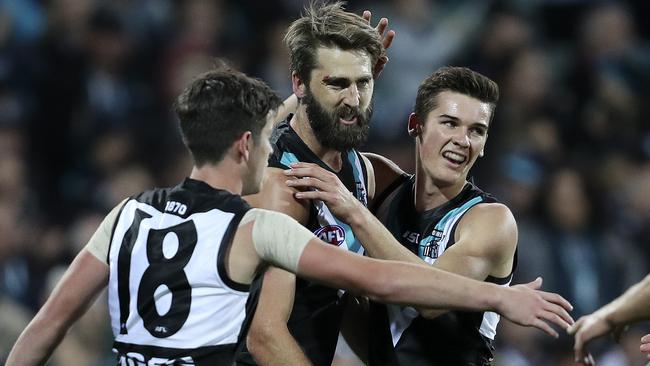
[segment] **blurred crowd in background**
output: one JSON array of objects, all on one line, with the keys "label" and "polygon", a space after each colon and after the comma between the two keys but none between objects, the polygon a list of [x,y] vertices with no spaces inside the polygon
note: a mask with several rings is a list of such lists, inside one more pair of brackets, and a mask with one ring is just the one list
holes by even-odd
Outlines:
[{"label": "blurred crowd in background", "polygon": [[[519,224],[519,259],[515,282],[526,282],[543,275],[545,289],[561,293],[574,304],[576,318],[607,303],[649,272],[650,262],[650,69],[650,7],[647,2],[556,0],[469,1],[386,0],[349,2],[348,9],[357,13],[370,8],[375,22],[384,16],[398,35],[388,53],[391,60],[376,83],[371,138],[364,149],[394,158],[405,170],[413,172],[413,143],[405,131],[419,82],[442,65],[467,66],[498,81],[502,97],[490,129],[485,158],[480,159],[471,174],[478,185],[494,194],[511,208]],[[123,198],[154,186],[173,185],[189,173],[191,164],[179,138],[171,108],[174,97],[193,76],[210,68],[214,57],[224,57],[241,70],[266,80],[284,98],[291,93],[288,57],[281,41],[288,24],[299,16],[305,2],[297,0],[262,1],[258,0],[0,0],[0,364],[18,335],[108,211]],[[572,340],[565,336],[556,341],[535,330],[513,326],[503,321],[499,329],[495,366],[573,365]],[[70,333],[52,359],[51,365],[114,365],[105,299],[101,297]],[[601,366],[644,365],[638,339],[650,329],[642,325],[624,333],[619,343],[604,339],[592,348]]]}]

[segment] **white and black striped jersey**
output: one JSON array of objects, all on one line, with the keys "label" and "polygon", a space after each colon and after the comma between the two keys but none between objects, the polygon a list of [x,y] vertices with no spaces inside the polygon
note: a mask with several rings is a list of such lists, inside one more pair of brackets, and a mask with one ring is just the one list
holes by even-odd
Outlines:
[{"label": "white and black striped jersey", "polygon": [[[137,195],[125,201],[114,223],[107,258],[110,270],[109,281],[109,307],[112,329],[115,337],[114,348],[120,365],[232,365],[238,342],[242,341],[247,325],[246,318],[250,287],[260,285],[256,280],[251,286],[233,282],[226,273],[225,258],[240,220],[250,207],[240,196],[212,188],[206,183],[188,178],[174,188],[155,189]],[[248,311],[253,313],[256,299],[251,299]]]},{"label": "white and black striped jersey", "polygon": [[[386,305],[373,303],[371,307],[370,365],[400,365],[404,366],[437,365],[446,365],[483,366],[491,364],[493,348],[492,343],[495,336],[499,315],[492,312],[473,312],[455,311],[446,313],[433,319],[424,319],[416,309],[408,306]],[[468,210],[478,204],[497,202],[495,198],[469,182],[458,195],[446,203],[436,208],[418,213],[414,206],[414,176],[403,175],[378,199],[373,211],[382,222],[402,244],[426,262],[432,264],[448,248],[455,244],[454,235],[459,221]],[[485,281],[508,286],[512,278],[512,272],[506,278],[488,277]]]},{"label": "white and black striped jersey", "polygon": [[[296,288],[293,308],[288,324],[289,330],[314,365],[331,365],[336,347],[344,306],[339,290],[330,288],[301,278],[296,278]],[[339,173],[335,172],[317,157],[301,139],[286,121],[277,125],[271,140],[274,150],[269,159],[269,166],[288,170],[290,164],[296,162],[306,162],[315,163],[327,170],[336,174],[345,185],[363,204],[367,206],[367,170],[359,151],[353,150],[343,153],[343,166]],[[360,242],[354,235],[350,226],[336,218],[322,201],[313,200],[311,205],[309,219],[306,227],[322,240],[343,249],[358,253],[364,253]],[[238,361],[242,364],[255,364],[248,354]]]}]

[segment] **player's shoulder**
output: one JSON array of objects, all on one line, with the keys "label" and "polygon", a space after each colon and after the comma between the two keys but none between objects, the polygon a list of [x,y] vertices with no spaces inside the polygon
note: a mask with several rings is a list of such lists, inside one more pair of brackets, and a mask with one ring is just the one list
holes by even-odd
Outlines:
[{"label": "player's shoulder", "polygon": [[375,174],[380,173],[391,174],[395,176],[406,174],[396,163],[389,159],[381,155],[374,153],[366,152],[362,152],[361,154],[365,161],[371,163],[375,172]]},{"label": "player's shoulder", "polygon": [[505,221],[514,220],[514,216],[509,208],[504,204],[500,202],[483,202],[476,205],[469,209],[466,216],[471,219],[477,219],[493,221]]},{"label": "player's shoulder", "polygon": [[491,241],[499,243],[505,243],[516,244],[517,236],[517,230],[516,221],[512,212],[505,204],[498,202],[487,202],[477,204],[469,209],[459,222],[458,230],[466,232],[472,235],[478,235],[483,238],[486,242]]},{"label": "player's shoulder", "polygon": [[407,175],[395,162],[383,156],[373,153],[363,152],[361,155],[365,163],[368,167],[368,171],[372,171],[372,178],[374,178],[374,194],[372,195],[375,201],[384,194],[387,188],[388,188],[399,179],[402,177],[406,177]]},{"label": "player's shoulder", "polygon": [[294,195],[297,190],[285,184],[288,178],[284,173],[284,169],[273,167],[267,167],[264,173],[263,182],[259,192],[252,195],[244,196],[244,199],[253,207],[268,209],[285,213],[303,224],[307,221],[309,213],[309,206],[307,202],[297,201]]}]

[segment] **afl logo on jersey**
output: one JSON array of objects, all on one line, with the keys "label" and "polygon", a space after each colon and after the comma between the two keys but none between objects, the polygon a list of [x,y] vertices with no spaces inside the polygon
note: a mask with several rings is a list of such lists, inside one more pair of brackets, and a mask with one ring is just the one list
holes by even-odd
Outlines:
[{"label": "afl logo on jersey", "polygon": [[319,229],[314,232],[314,235],[320,239],[330,244],[340,246],[345,240],[345,231],[341,226],[337,225],[329,225]]}]

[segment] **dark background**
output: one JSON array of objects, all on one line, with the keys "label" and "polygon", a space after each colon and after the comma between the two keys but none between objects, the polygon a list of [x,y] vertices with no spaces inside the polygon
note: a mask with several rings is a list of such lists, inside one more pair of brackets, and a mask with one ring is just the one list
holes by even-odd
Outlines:
[{"label": "dark background", "polygon": [[[474,181],[509,205],[519,224],[519,267],[516,283],[544,276],[544,288],[561,293],[575,304],[575,318],[608,302],[647,273],[650,260],[650,124],[648,120],[650,69],[648,3],[574,0],[462,1],[388,0],[382,1],[350,1],[348,8],[358,13],[367,8],[374,12],[373,24],[384,15],[398,35],[388,54],[391,60],[376,85],[372,136],[365,149],[391,157],[408,171],[413,171],[413,144],[405,130],[419,82],[441,65],[465,65],[498,81],[502,96],[490,132],[485,155],[473,170]],[[180,142],[170,104],[191,77],[210,67],[213,57],[224,57],[249,74],[263,78],[285,98],[291,91],[286,51],[280,42],[289,23],[300,15],[303,1],[115,0],[0,0],[0,362],[75,254],[81,249],[107,211],[124,197],[153,186],[172,185],[189,173],[190,162]],[[572,365],[571,339],[553,340],[537,331],[501,323],[496,365]],[[53,358],[51,365],[112,365],[106,307],[103,297],[71,332]],[[641,327],[630,330],[618,346],[606,340],[593,345],[601,365],[643,365],[638,339],[650,329]]]}]

